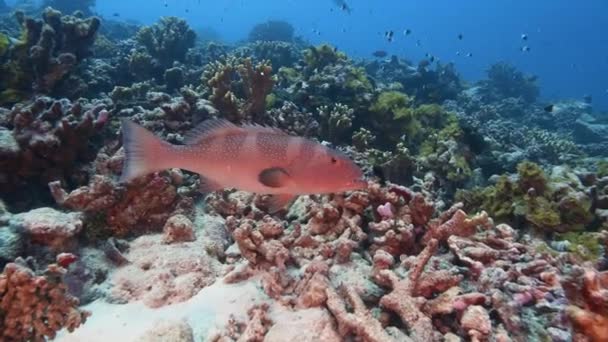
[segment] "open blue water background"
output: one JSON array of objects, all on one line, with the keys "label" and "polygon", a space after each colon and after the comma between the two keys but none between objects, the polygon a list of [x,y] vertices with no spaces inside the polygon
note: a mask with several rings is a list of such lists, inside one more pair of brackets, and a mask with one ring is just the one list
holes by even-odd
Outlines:
[{"label": "open blue water background", "polygon": [[[269,19],[281,19],[292,23],[298,33],[314,44],[326,42],[336,45],[353,57],[371,57],[372,52],[379,49],[416,61],[430,53],[445,62],[453,61],[464,78],[470,82],[483,78],[489,65],[498,61],[507,61],[525,72],[538,75],[543,95],[547,101],[558,98],[580,98],[586,94],[592,95],[595,109],[608,110],[608,0],[349,0],[352,11],[350,15],[339,9],[331,0],[97,0],[96,12],[108,18],[117,12],[123,20],[135,20],[147,24],[155,22],[159,17],[171,15],[183,17],[194,27],[212,27],[227,42],[234,42],[245,38],[253,25]],[[395,31],[395,39],[391,44],[383,37],[386,30]],[[403,32],[406,28],[412,30],[412,34],[406,37]],[[531,48],[529,52],[520,51],[525,44]],[[521,37],[524,33],[528,35],[528,41],[522,41]],[[463,34],[464,40],[456,39],[459,33]],[[421,46],[415,45],[419,39]]]}]

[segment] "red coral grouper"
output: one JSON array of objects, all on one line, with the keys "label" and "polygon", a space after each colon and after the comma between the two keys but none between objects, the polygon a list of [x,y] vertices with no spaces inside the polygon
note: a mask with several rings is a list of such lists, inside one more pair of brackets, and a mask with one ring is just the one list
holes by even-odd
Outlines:
[{"label": "red coral grouper", "polygon": [[163,141],[144,128],[124,118],[122,122],[123,142],[126,156],[121,181],[124,182],[145,174],[170,168],[179,168],[200,174],[201,192],[209,192],[229,187],[252,192],[272,195],[269,208],[271,212],[281,209],[297,195],[332,193],[365,188],[367,184],[362,177],[362,172],[358,166],[346,156],[321,144],[304,138],[291,136],[277,129],[254,125],[237,126],[225,120],[209,120],[204,122],[185,137],[185,145],[173,145]]}]

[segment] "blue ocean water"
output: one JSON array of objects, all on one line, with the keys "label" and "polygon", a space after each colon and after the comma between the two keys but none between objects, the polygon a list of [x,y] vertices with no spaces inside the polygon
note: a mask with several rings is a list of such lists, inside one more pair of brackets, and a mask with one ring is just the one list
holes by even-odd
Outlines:
[{"label": "blue ocean water", "polygon": [[[608,2],[604,0],[534,0],[489,1],[485,0],[436,0],[432,1],[410,0],[384,0],[380,1],[350,0],[351,13],[344,12],[331,0],[270,0],[258,1],[232,0],[215,1],[201,0],[98,0],[96,11],[107,18],[117,13],[123,20],[136,20],[149,25],[162,16],[172,15],[184,18],[194,27],[208,27],[218,32],[224,41],[233,42],[246,38],[249,31],[255,24],[271,19],[286,20],[295,26],[296,33],[314,44],[326,42],[336,45],[353,57],[371,57],[372,51],[381,50],[416,61],[430,54],[445,62],[453,61],[464,78],[470,82],[483,78],[488,67],[498,61],[506,61],[525,72],[538,76],[543,97],[548,101],[559,98],[581,98],[585,95],[592,95],[595,110],[608,110]],[[383,34],[391,29],[396,37],[389,43]],[[413,32],[406,37],[402,32],[407,29]],[[522,40],[522,34],[528,35],[527,41]],[[528,46],[530,51],[522,51],[523,46]],[[464,39],[457,39],[460,33]]]}]

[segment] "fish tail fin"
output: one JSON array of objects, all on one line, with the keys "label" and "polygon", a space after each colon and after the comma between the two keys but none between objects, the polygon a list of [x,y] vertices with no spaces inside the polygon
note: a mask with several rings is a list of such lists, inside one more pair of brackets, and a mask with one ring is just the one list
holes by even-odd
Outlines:
[{"label": "fish tail fin", "polygon": [[171,167],[164,165],[169,158],[172,145],[163,141],[145,128],[127,119],[121,120],[122,128],[123,147],[125,152],[125,158],[120,179],[121,183],[127,182],[140,176]]}]

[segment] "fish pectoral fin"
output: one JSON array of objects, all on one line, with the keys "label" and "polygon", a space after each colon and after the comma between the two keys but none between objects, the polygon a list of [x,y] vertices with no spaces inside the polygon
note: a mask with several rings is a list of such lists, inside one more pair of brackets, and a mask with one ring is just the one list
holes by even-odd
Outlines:
[{"label": "fish pectoral fin", "polygon": [[217,182],[199,174],[199,191],[202,193],[210,193],[219,190],[223,189],[223,186],[218,183]]},{"label": "fish pectoral fin", "polygon": [[276,194],[274,195],[270,195],[267,201],[268,209],[269,213],[273,214],[279,211],[284,208],[297,197],[292,194]]},{"label": "fish pectoral fin", "polygon": [[273,188],[279,188],[284,187],[288,184],[290,180],[290,176],[288,172],[284,169],[279,167],[268,168],[263,170],[259,173],[258,178],[259,182],[265,186]]}]

